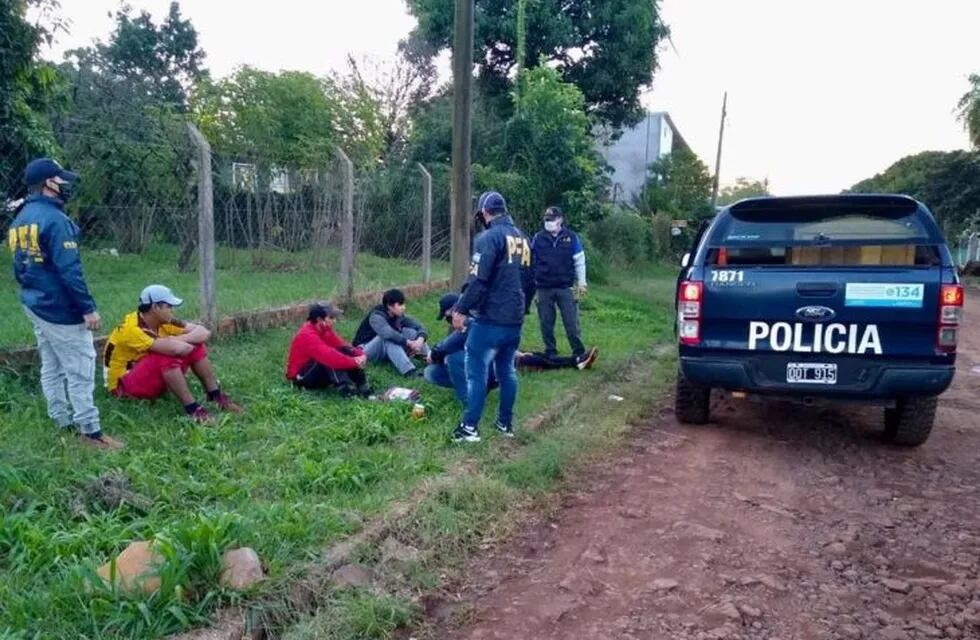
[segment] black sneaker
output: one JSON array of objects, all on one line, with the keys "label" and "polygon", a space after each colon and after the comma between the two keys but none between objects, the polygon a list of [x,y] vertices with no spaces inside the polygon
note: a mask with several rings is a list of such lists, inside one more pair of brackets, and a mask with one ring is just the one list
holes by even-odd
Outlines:
[{"label": "black sneaker", "polygon": [[495,422],[495,427],[499,433],[505,437],[511,438],[515,437],[512,425],[505,425],[499,421]]},{"label": "black sneaker", "polygon": [[454,430],[451,437],[454,443],[471,442],[480,442],[480,437],[479,432],[477,427],[466,425],[464,423],[460,423]]}]

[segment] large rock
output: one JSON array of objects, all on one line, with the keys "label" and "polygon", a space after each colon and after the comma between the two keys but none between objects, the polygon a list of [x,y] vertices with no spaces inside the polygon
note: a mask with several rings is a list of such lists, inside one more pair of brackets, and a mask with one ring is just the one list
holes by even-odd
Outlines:
[{"label": "large rock", "polygon": [[252,548],[246,547],[227,551],[222,557],[222,570],[220,578],[221,586],[236,590],[244,590],[263,580],[265,576],[259,556]]},{"label": "large rock", "polygon": [[112,574],[112,561],[103,565],[97,571],[99,576],[107,582],[114,582],[117,587],[125,591],[140,592],[147,594],[152,594],[160,588],[161,580],[158,574],[158,566],[163,563],[163,558],[153,547],[152,541],[138,541],[132,543],[121,553],[115,558],[115,575]]}]

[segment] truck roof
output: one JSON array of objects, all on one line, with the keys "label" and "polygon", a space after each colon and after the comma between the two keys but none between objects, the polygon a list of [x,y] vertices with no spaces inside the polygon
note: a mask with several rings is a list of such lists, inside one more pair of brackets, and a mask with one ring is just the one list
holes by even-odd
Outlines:
[{"label": "truck roof", "polygon": [[750,211],[763,211],[769,209],[775,209],[786,210],[790,209],[867,207],[874,208],[893,208],[909,211],[920,208],[927,211],[923,204],[908,196],[896,194],[835,194],[831,195],[793,196],[784,197],[778,196],[759,197],[744,199],[730,205],[727,209],[734,213]]}]

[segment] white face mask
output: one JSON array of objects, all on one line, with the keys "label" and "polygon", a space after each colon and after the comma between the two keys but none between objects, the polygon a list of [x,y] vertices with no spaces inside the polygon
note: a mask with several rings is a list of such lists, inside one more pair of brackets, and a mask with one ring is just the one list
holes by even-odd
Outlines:
[{"label": "white face mask", "polygon": [[545,230],[551,233],[557,233],[561,228],[561,220],[546,220],[544,223]]}]

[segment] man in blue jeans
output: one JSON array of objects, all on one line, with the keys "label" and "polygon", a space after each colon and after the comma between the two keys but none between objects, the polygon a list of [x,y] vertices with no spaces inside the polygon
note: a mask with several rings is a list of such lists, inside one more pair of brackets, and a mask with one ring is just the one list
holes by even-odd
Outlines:
[{"label": "man in blue jeans", "polygon": [[531,255],[529,242],[508,213],[505,200],[499,193],[491,191],[480,195],[476,214],[477,222],[487,228],[475,238],[469,278],[465,289],[453,312],[452,320],[454,329],[461,332],[466,328],[468,316],[474,318],[468,325],[465,352],[465,362],[467,385],[467,402],[464,416],[451,435],[454,442],[476,442],[480,440],[479,425],[486,399],[489,370],[493,364],[500,387],[499,410],[495,426],[502,435],[513,438],[513,410],[519,388],[514,359],[519,346],[526,307],[523,273],[530,267]]}]

